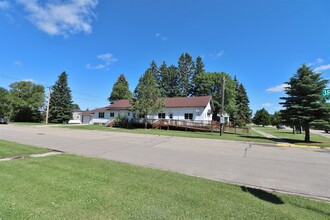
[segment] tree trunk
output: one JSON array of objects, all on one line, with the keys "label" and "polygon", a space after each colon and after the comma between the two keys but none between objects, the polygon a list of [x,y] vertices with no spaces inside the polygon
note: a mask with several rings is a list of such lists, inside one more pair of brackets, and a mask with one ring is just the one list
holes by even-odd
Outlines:
[{"label": "tree trunk", "polygon": [[305,142],[310,142],[310,132],[309,127],[306,127],[305,130]]},{"label": "tree trunk", "polygon": [[145,125],[145,129],[147,129],[147,116],[145,115],[144,119]]},{"label": "tree trunk", "polygon": [[293,128],[293,134],[296,134],[296,130],[294,125]]}]

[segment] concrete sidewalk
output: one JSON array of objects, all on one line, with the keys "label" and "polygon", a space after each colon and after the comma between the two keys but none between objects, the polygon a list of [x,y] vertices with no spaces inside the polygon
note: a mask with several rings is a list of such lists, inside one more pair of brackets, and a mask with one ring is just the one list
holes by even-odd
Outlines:
[{"label": "concrete sidewalk", "polygon": [[271,139],[279,143],[284,143],[287,142],[283,139],[282,139],[270,134],[263,131],[258,130],[252,127],[250,128],[257,133],[258,133],[263,136],[267,138]]}]

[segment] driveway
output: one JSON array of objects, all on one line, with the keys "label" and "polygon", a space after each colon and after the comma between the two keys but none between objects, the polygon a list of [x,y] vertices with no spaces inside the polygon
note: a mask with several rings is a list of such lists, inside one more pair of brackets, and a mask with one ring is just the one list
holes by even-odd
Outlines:
[{"label": "driveway", "polygon": [[240,142],[203,139],[159,136],[111,132],[76,130],[71,129],[47,127],[0,125],[0,139],[9,140],[41,147],[54,149],[80,155],[89,156],[135,164],[143,166],[172,171],[205,178],[254,187],[321,198],[330,200],[330,150],[317,149],[284,148],[267,145]]},{"label": "driveway", "polygon": [[322,136],[330,139],[330,133],[327,133],[323,130],[317,130],[311,129],[310,132],[315,134],[320,135]]}]

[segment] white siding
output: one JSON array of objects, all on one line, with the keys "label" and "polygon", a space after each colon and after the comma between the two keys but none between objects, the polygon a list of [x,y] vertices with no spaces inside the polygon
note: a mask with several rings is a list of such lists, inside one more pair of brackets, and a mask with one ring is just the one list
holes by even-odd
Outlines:
[{"label": "white siding", "polygon": [[173,117],[171,118],[174,120],[186,120],[185,118],[185,114],[188,113],[193,114],[193,121],[212,121],[212,114],[208,114],[209,109],[211,112],[211,108],[210,103],[205,108],[203,107],[197,107],[177,108],[165,108],[161,111],[155,114],[151,114],[146,117],[149,119],[158,119],[158,113],[165,113],[165,119],[170,119],[170,115],[171,113]]}]

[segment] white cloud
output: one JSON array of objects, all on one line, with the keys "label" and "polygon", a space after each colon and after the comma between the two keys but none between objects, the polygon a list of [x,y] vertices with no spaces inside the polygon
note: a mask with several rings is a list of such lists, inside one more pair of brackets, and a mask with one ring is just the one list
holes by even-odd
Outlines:
[{"label": "white cloud", "polygon": [[101,54],[96,57],[102,60],[107,64],[105,65],[109,65],[113,63],[118,61],[119,60],[112,55],[113,54],[108,53],[104,54]]},{"label": "white cloud", "polygon": [[218,59],[223,56],[224,52],[224,50],[221,50],[221,51],[214,53],[210,54],[209,56],[214,59]]},{"label": "white cloud", "polygon": [[101,60],[103,63],[96,65],[87,64],[86,67],[86,68],[91,69],[105,69],[107,68],[112,64],[118,61],[119,60],[112,55],[114,54],[108,53],[104,53],[106,54],[101,54],[96,57]]},{"label": "white cloud", "polygon": [[263,107],[270,107],[274,105],[271,103],[264,103],[260,105]]},{"label": "white cloud", "polygon": [[28,13],[28,19],[38,28],[43,31],[50,35],[61,35],[66,36],[80,32],[91,33],[92,31],[92,27],[91,25],[92,21],[96,16],[93,10],[96,6],[98,4],[98,0],[70,0],[62,2],[55,0],[49,0],[45,3],[41,3],[37,0],[16,0],[19,4],[23,5]]},{"label": "white cloud", "polygon": [[282,92],[286,90],[284,89],[290,85],[284,83],[283,84],[272,87],[266,89],[266,92],[273,93],[278,92]]},{"label": "white cloud", "polygon": [[330,64],[325,64],[327,65],[322,65],[318,67],[317,67],[313,70],[316,72],[320,72],[325,71],[330,69]]},{"label": "white cloud", "polygon": [[0,10],[8,10],[10,8],[10,4],[9,1],[0,1]]},{"label": "white cloud", "polygon": [[157,39],[159,39],[163,41],[167,41],[168,39],[168,37],[167,36],[163,36],[163,35],[159,33],[155,33],[157,34],[155,35]]},{"label": "white cloud", "polygon": [[315,60],[317,61],[316,62],[320,64],[324,62],[324,60],[320,58],[319,58]]},{"label": "white cloud", "polygon": [[23,64],[21,61],[17,60],[14,62],[14,65],[18,66],[22,66]]}]

